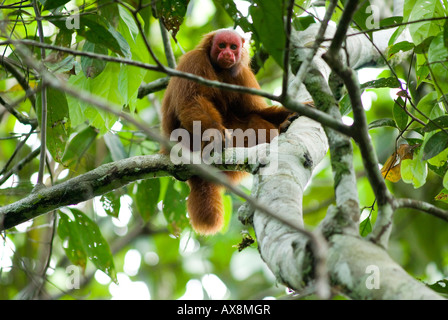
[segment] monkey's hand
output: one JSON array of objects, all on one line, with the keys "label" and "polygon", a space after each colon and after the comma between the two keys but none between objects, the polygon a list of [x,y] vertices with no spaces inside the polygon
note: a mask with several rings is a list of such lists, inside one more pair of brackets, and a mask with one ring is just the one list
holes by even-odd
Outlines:
[{"label": "monkey's hand", "polygon": [[300,117],[300,114],[296,112],[294,112],[286,118],[286,120],[281,123],[279,129],[280,133],[286,132],[289,127],[293,121]]}]

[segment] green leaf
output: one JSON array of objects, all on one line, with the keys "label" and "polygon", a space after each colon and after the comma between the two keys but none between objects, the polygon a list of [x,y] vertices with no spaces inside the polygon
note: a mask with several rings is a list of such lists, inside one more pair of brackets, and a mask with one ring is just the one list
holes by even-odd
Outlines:
[{"label": "green leaf", "polygon": [[163,212],[166,219],[169,223],[169,227],[170,231],[176,234],[183,228],[189,224],[186,215],[186,199],[189,193],[189,189],[186,183],[178,181],[172,179],[168,186],[165,195],[163,202]]},{"label": "green leaf", "polygon": [[397,24],[398,24],[402,23],[403,19],[403,17],[401,16],[392,16],[394,17],[389,17],[381,20],[380,23],[380,27],[385,27],[394,26]]},{"label": "green leaf", "polygon": [[315,21],[313,17],[311,16],[303,16],[305,17],[300,16],[298,17],[293,19],[292,24],[295,30],[300,31],[306,30],[311,24],[315,23]]},{"label": "green leaf", "polygon": [[[423,114],[429,117],[430,119],[434,119],[439,117],[443,115],[443,113],[438,106],[438,101],[437,92],[435,91],[431,91],[423,97],[418,103],[416,107],[416,109],[420,110]],[[420,119],[426,122],[427,118],[416,112],[415,115]]]},{"label": "green leaf", "polygon": [[[428,168],[435,173],[441,177],[445,177],[444,176],[448,169],[448,165],[447,158],[448,152],[444,153],[446,152],[442,152],[437,156],[429,160],[428,161]],[[445,153],[445,159],[445,163],[441,164],[440,162],[436,165],[434,165],[431,163],[436,162],[432,160],[439,158],[440,155],[444,154]]]},{"label": "green leaf", "polygon": [[361,89],[372,88],[399,88],[400,84],[398,80],[394,77],[390,77],[386,78],[382,78],[366,82],[361,85]]},{"label": "green leaf", "polygon": [[100,270],[107,274],[115,283],[117,281],[113,258],[108,244],[101,234],[97,224],[80,211],[72,208],[71,211],[73,218],[71,218],[66,214],[59,212],[58,234],[62,241],[64,250],[71,262],[81,266],[84,270],[88,259]]},{"label": "green leaf", "polygon": [[189,0],[166,0],[162,1],[155,1],[155,6],[154,17],[161,19],[167,30],[171,31],[174,39],[176,38],[176,35],[184,19],[186,13]]},{"label": "green leaf", "polygon": [[429,47],[428,54],[428,63],[430,63],[430,69],[434,78],[433,80],[441,90],[443,94],[448,91],[448,63],[446,62],[448,58],[448,49],[445,44],[444,32],[440,32],[432,41]]},{"label": "green leaf", "polygon": [[347,94],[345,94],[341,100],[339,102],[339,106],[341,115],[344,116],[348,114],[352,111],[352,107],[349,95]]},{"label": "green leaf", "polygon": [[150,218],[154,216],[157,211],[157,205],[159,201],[160,190],[161,188],[160,183],[160,179],[147,179],[139,182],[137,188],[135,199],[138,210],[144,221],[149,221]]},{"label": "green leaf", "polygon": [[128,156],[128,155],[124,149],[124,147],[120,139],[117,135],[116,135],[109,132],[104,135],[104,139],[107,146],[111,154],[112,160],[115,161],[121,160],[129,157]]},{"label": "green leaf", "polygon": [[409,183],[413,184],[414,188],[419,188],[425,184],[428,171],[427,168],[427,162],[422,160],[421,150],[413,154],[415,155],[413,159],[405,159],[401,161],[401,173],[402,179],[405,183]]},{"label": "green leaf", "polygon": [[286,36],[284,28],[283,15],[283,0],[256,0],[254,5],[251,6],[249,10],[251,16],[253,20],[253,26],[255,30],[255,35],[260,41],[279,66],[283,67],[283,59]]},{"label": "green leaf", "polygon": [[[408,19],[405,21],[416,21],[424,19],[428,20],[435,17],[444,17],[444,9],[440,1],[415,0],[409,1],[405,1],[404,10],[405,13],[409,13]],[[409,25],[410,34],[416,45],[420,44],[423,40],[431,36],[435,36],[442,29],[443,21],[441,20],[435,20],[431,21],[424,21],[417,23],[413,23]]]},{"label": "green leaf", "polygon": [[130,50],[129,46],[120,33],[115,30],[111,25],[100,16],[96,15],[86,15],[81,17],[81,25],[84,24],[88,27],[78,31],[78,34],[85,36],[87,40],[98,45],[102,45],[106,47],[112,51],[124,57],[129,58],[131,57]]},{"label": "green leaf", "polygon": [[383,118],[385,119],[381,119],[375,120],[370,123],[369,122],[368,128],[369,130],[372,129],[380,127],[392,127],[396,128],[397,126],[395,120],[394,120],[390,118]]},{"label": "green leaf", "polygon": [[234,1],[232,0],[221,0],[216,2],[214,2],[218,5],[219,5],[224,8],[224,9],[231,18],[235,23],[235,25],[236,25],[240,26],[243,30],[244,32],[248,32],[253,31],[253,25],[251,21],[239,11],[238,7]]},{"label": "green leaf", "polygon": [[424,146],[423,159],[423,160],[427,160],[432,158],[437,155],[441,152],[448,148],[448,135],[447,133],[443,131],[439,131],[430,137],[426,142]]},{"label": "green leaf", "polygon": [[135,110],[137,104],[137,100],[138,90],[140,86],[145,75],[146,71],[141,68],[126,65],[121,67],[118,76],[118,90],[123,105],[129,108],[129,111],[133,113]]},{"label": "green leaf", "polygon": [[434,38],[434,36],[430,36],[422,41],[419,45],[415,46],[415,53],[420,54],[424,54],[428,52],[429,48],[429,47],[431,43]]},{"label": "green leaf", "polygon": [[119,214],[121,206],[121,198],[119,193],[113,191],[106,194],[103,194],[100,199],[103,208],[108,215],[117,218]]},{"label": "green leaf", "polygon": [[69,167],[78,162],[85,153],[94,142],[99,132],[94,128],[88,125],[87,127],[75,135],[70,141],[67,146],[64,154],[62,158],[62,163],[65,167]]},{"label": "green leaf", "polygon": [[437,292],[443,294],[448,295],[448,279],[441,279],[443,280],[439,280],[433,284],[429,285],[428,286],[428,287]]},{"label": "green leaf", "polygon": [[87,263],[87,255],[83,247],[81,236],[76,228],[75,223],[65,214],[59,211],[59,218],[58,227],[57,231],[62,243],[63,248],[67,256],[71,262],[79,266],[84,270],[85,270]]},{"label": "green leaf", "polygon": [[400,98],[396,100],[400,101],[399,102],[395,102],[393,108],[393,113],[394,119],[397,125],[397,126],[400,130],[404,130],[406,128],[408,121],[409,117],[408,115],[403,109],[400,105],[404,105],[404,101]]},{"label": "green leaf", "polygon": [[[357,10],[353,16],[353,20],[356,24],[357,27],[361,30],[365,30],[378,27],[378,22],[375,20],[380,17],[375,17],[375,13],[380,11],[378,10],[373,10],[377,7],[371,6],[371,2],[367,0],[361,2]],[[372,38],[372,31],[367,34]],[[345,2],[344,6],[347,4]]]},{"label": "green leaf", "polygon": [[442,189],[439,193],[434,199],[438,201],[442,201],[443,202],[448,203],[448,189],[444,188],[445,189]]},{"label": "green leaf", "polygon": [[[93,59],[88,57],[82,56],[81,59],[81,66],[84,73],[87,78],[94,78],[102,72],[106,66],[107,62],[100,59]],[[86,40],[83,46],[82,51],[87,52],[100,54],[104,55],[108,55],[108,49],[104,46],[100,44],[96,44]]]},{"label": "green leaf", "polygon": [[445,150],[441,152],[437,155],[429,159],[428,160],[428,164],[432,165],[431,166],[431,169],[437,173],[438,173],[446,167],[448,158],[448,149],[445,149]]},{"label": "green leaf", "polygon": [[68,32],[72,33],[76,31],[78,35],[82,36],[91,43],[101,45],[122,56],[127,58],[131,58],[131,52],[128,44],[120,33],[116,31],[106,19],[99,15],[79,15],[79,29],[68,29],[67,26],[71,23],[67,23],[70,18],[64,18],[60,16],[45,16],[44,18],[59,28],[63,32]]},{"label": "green leaf", "polygon": [[64,5],[70,1],[71,0],[39,0],[43,5],[43,10],[49,10],[57,8]]},{"label": "green leaf", "polygon": [[220,232],[222,233],[226,233],[229,227],[232,215],[233,209],[232,203],[233,204],[232,198],[230,195],[226,194],[223,195],[224,216],[224,223],[223,227]]},{"label": "green leaf", "polygon": [[[56,162],[62,163],[62,159],[68,140],[69,140],[71,128],[69,110],[67,100],[65,93],[51,87],[47,87],[46,91],[47,101],[47,115],[46,136],[47,140],[46,147]],[[41,99],[41,94],[39,93],[36,99],[38,120],[41,127],[41,112],[42,108]]]},{"label": "green leaf", "polygon": [[360,224],[359,228],[360,234],[362,237],[366,237],[372,230],[372,225],[369,217],[365,218]]},{"label": "green leaf", "polygon": [[443,185],[445,189],[448,189],[448,171],[447,171],[444,176],[443,179]]},{"label": "green leaf", "polygon": [[75,59],[71,56],[69,56],[60,61],[51,62],[49,61],[45,62],[45,66],[52,72],[61,74],[62,73],[67,73],[72,71],[73,70],[79,69],[79,65]]},{"label": "green leaf", "polygon": [[430,132],[439,129],[448,127],[448,115],[444,115],[428,122],[423,129],[423,132]]},{"label": "green leaf", "polygon": [[415,45],[412,43],[407,41],[403,41],[393,45],[388,51],[388,58],[390,58],[397,53],[401,51],[405,52],[411,50],[415,48]]},{"label": "green leaf", "polygon": [[[118,76],[120,71],[120,67],[118,64],[108,63],[103,72],[94,79],[88,78],[82,73],[74,77],[70,77],[69,83],[81,90],[85,90],[108,101],[112,104],[120,106],[126,105],[125,104],[118,91]],[[98,109],[96,107],[78,99],[68,96],[67,98],[72,122],[72,126],[77,127],[76,126],[84,123],[87,119],[90,125],[96,128],[100,131],[100,134],[105,134],[114,125],[118,118],[114,115]]]}]

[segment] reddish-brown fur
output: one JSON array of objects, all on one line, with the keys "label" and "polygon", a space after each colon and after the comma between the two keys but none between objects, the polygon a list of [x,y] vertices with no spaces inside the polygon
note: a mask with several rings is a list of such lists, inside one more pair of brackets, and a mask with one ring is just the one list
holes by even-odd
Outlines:
[{"label": "reddish-brown fur", "polygon": [[[262,97],[258,96],[233,92],[205,86],[193,81],[177,77],[172,77],[166,91],[162,108],[162,131],[168,138],[172,131],[178,128],[183,128],[192,133],[193,127],[193,121],[200,121],[202,133],[207,129],[217,129],[221,131],[223,137],[225,137],[225,129],[267,129],[267,142],[274,138],[269,135],[269,129],[278,129],[292,112],[282,107],[268,106]],[[212,43],[219,37],[219,42],[244,41],[236,32],[229,30],[219,30],[214,32],[207,34],[194,50],[187,53],[180,59],[177,69],[181,71],[191,73],[207,79],[259,89],[259,85],[253,73],[249,67],[249,56],[244,48],[235,54],[236,64],[230,68],[219,68],[217,53],[212,53],[217,45]],[[217,232],[222,228],[223,220],[222,187],[213,184],[195,176],[188,180],[191,191],[187,203],[187,207],[194,230],[201,234],[212,234]],[[227,176],[236,183],[244,176],[241,172],[226,172]]]}]

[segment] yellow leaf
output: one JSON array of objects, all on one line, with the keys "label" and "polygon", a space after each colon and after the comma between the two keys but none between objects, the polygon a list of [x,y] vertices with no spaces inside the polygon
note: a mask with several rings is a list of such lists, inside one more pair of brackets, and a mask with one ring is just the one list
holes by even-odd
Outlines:
[{"label": "yellow leaf", "polygon": [[398,182],[401,178],[401,161],[407,159],[413,159],[413,151],[417,145],[410,146],[409,144],[401,144],[398,148],[398,150],[391,155],[386,161],[381,171],[384,178],[392,182]]},{"label": "yellow leaf", "polygon": [[[15,85],[8,89],[7,92],[12,92],[23,91],[23,89],[21,85],[19,84],[15,84]],[[30,88],[33,89],[37,88],[37,82],[35,81],[30,81],[29,84]]]}]

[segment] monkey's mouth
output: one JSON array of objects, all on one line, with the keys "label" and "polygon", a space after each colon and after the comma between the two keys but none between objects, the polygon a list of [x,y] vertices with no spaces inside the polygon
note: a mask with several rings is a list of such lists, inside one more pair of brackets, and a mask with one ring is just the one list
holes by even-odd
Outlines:
[{"label": "monkey's mouth", "polygon": [[219,66],[222,68],[227,69],[232,67],[235,63],[236,62],[232,59],[221,59],[219,62]]}]

